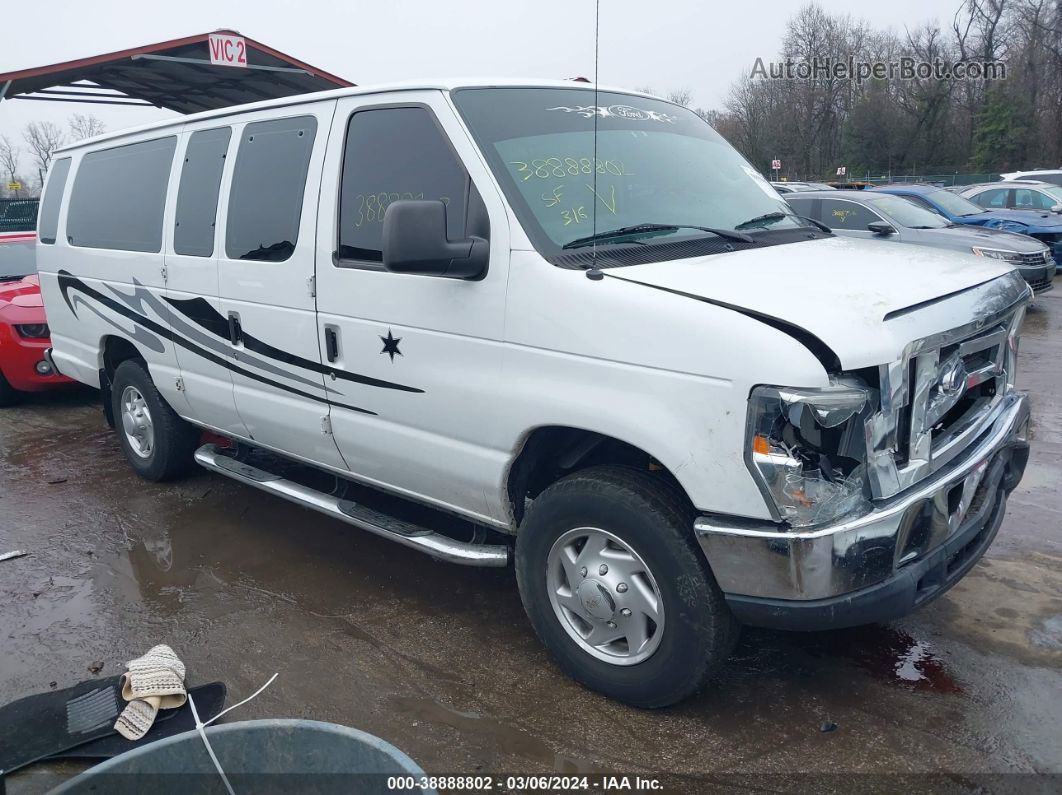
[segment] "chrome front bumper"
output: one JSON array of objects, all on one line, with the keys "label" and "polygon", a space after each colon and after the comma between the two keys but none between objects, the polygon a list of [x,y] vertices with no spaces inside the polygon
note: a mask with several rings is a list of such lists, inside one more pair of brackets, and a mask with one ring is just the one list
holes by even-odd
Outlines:
[{"label": "chrome front bumper", "polygon": [[[962,534],[973,537],[972,522],[1000,522],[1007,492],[1017,484],[1023,474],[1028,449],[1024,438],[1029,418],[1028,399],[1023,393],[1007,392],[986,418],[976,441],[955,462],[893,498],[878,502],[869,513],[822,527],[800,531],[784,531],[778,524],[703,516],[694,521],[696,536],[726,597],[795,601],[828,600],[871,589],[916,566]],[[991,513],[984,506],[997,505]]]}]

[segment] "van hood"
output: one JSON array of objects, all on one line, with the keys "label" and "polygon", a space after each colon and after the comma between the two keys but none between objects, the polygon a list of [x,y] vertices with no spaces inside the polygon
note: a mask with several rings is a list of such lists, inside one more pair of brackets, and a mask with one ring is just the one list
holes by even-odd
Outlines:
[{"label": "van hood", "polygon": [[[886,316],[988,282],[1013,270],[1008,264],[956,252],[919,246],[892,246],[873,241],[836,237],[722,254],[604,270],[604,275],[727,306],[782,328],[824,358],[814,347],[826,346],[846,370],[881,364],[897,359],[908,339],[898,339],[886,324]],[[950,327],[960,326],[973,318],[956,317]]]}]

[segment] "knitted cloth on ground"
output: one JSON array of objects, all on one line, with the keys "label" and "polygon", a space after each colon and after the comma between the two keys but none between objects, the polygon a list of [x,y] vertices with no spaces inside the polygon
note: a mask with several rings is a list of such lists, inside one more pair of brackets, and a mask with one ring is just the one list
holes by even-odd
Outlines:
[{"label": "knitted cloth on ground", "polygon": [[181,707],[187,700],[184,681],[186,668],[170,647],[158,644],[141,657],[127,663],[128,672],[122,676],[122,695],[125,700],[130,701],[156,696],[161,697],[160,708],[167,709]]},{"label": "knitted cloth on ground", "polygon": [[123,712],[119,715],[114,727],[117,732],[127,739],[135,741],[140,739],[149,731],[153,724],[158,710],[152,705],[142,700],[134,700],[129,702]]}]

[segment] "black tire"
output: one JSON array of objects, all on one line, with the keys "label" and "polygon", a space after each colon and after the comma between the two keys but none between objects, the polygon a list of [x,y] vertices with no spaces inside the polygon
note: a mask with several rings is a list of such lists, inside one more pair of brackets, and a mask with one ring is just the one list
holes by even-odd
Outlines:
[{"label": "black tire", "polygon": [[[137,474],[150,481],[165,481],[183,476],[193,469],[194,462],[193,455],[200,437],[200,431],[179,417],[159,393],[142,361],[129,359],[118,365],[113,376],[110,396],[116,431],[127,459]],[[123,428],[122,413],[122,399],[126,388],[132,386],[140,393],[149,411],[154,437],[151,452],[145,457],[136,452]]]},{"label": "black tire", "polygon": [[0,373],[0,408],[13,406],[20,402],[22,397],[22,393],[12,387],[2,373]]},{"label": "black tire", "polygon": [[[547,487],[533,502],[517,536],[515,568],[522,601],[536,633],[565,673],[590,688],[638,708],[657,708],[672,705],[701,690],[729,656],[736,642],[739,628],[692,533],[693,513],[686,500],[667,482],[649,472],[604,465],[576,472]],[[568,634],[549,599],[546,574],[549,551],[564,533],[579,527],[596,527],[615,535],[640,556],[656,581],[664,611],[663,633],[655,652],[642,662],[621,666],[593,657]]]}]

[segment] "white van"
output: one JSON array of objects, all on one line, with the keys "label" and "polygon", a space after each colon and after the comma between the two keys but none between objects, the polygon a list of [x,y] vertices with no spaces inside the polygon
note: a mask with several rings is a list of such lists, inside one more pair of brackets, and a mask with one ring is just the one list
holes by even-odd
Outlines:
[{"label": "white van", "polygon": [[[346,89],[199,114],[75,144],[58,153],[44,194],[38,260],[58,370],[100,390],[131,465],[150,481],[177,476],[192,462],[446,560],[499,567],[514,558],[519,589],[533,626],[563,668],[581,682],[634,705],[672,704],[700,688],[730,652],[740,623],[805,630],[859,624],[900,616],[943,592],[967,572],[991,543],[1027,460],[1027,400],[1014,389],[1016,343],[1030,289],[1007,263],[918,247],[900,249],[838,237],[798,216],[734,149],[691,111],[645,95],[560,83],[493,82]],[[235,440],[233,448],[199,443],[202,428]]]}]

